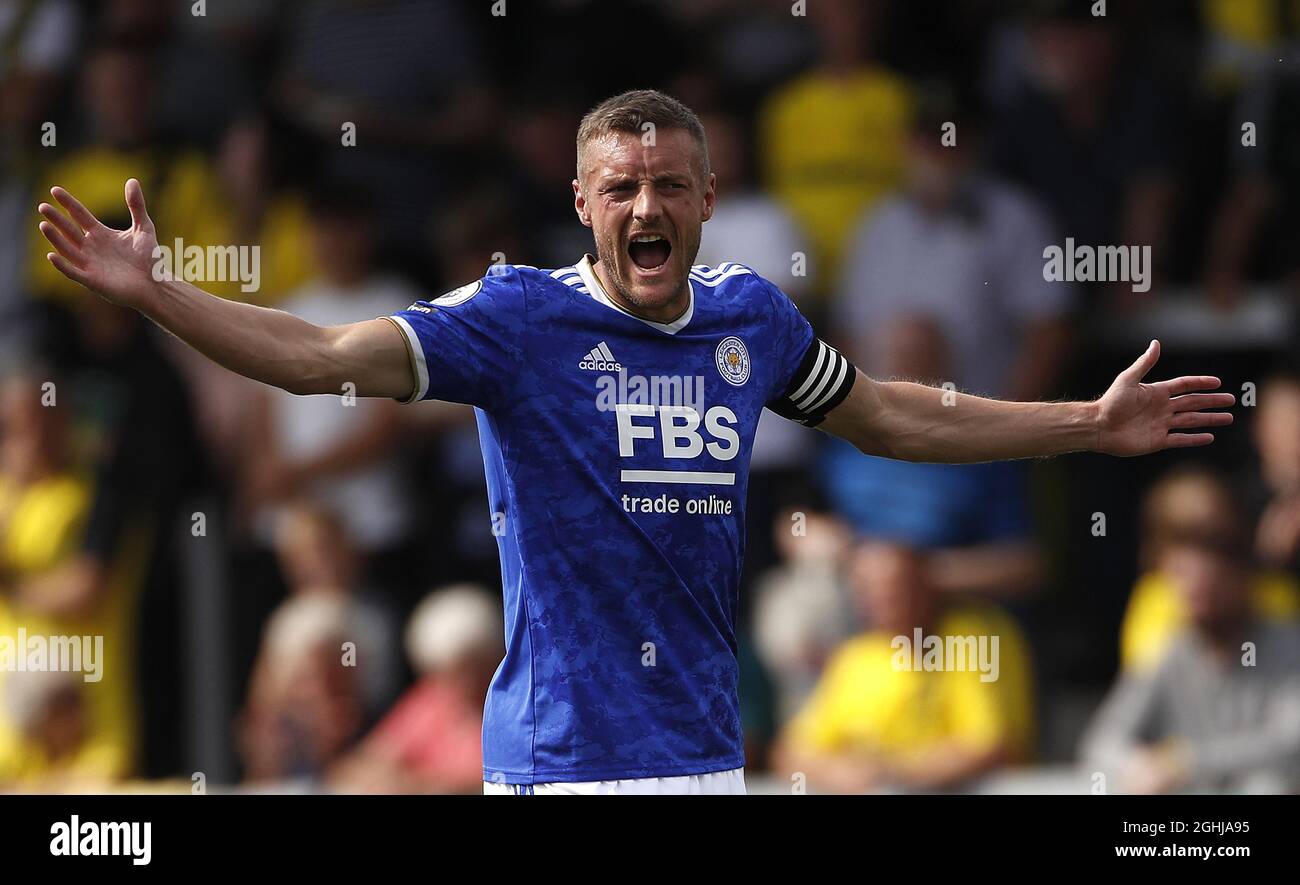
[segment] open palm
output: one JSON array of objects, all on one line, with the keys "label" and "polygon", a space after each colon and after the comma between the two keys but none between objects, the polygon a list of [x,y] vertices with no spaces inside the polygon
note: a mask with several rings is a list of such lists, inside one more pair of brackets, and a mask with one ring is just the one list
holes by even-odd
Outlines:
[{"label": "open palm", "polygon": [[154,254],[157,244],[155,228],[146,211],[143,193],[139,182],[133,178],[126,182],[125,197],[132,220],[132,226],[124,232],[106,227],[70,193],[59,187],[51,188],[51,195],[66,210],[67,215],[48,203],[41,203],[37,210],[46,219],[39,224],[40,230],[56,251],[47,254],[47,258],[64,275],[94,291],[110,301],[127,306],[136,306],[153,281]]},{"label": "open palm", "polygon": [[1197,392],[1217,390],[1221,385],[1220,379],[1212,376],[1184,376],[1156,383],[1142,383],[1159,358],[1161,345],[1154,339],[1144,354],[1131,366],[1120,374],[1098,402],[1099,434],[1097,450],[1115,456],[1134,456],[1171,448],[1202,446],[1213,442],[1215,436],[1205,428],[1226,426],[1233,422],[1231,413],[1204,411],[1229,407],[1235,403],[1233,394]]}]

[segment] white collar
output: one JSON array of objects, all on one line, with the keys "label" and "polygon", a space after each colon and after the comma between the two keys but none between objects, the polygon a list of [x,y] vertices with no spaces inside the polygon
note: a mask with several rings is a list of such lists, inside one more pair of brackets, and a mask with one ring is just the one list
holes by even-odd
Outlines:
[{"label": "white collar", "polygon": [[586,254],[574,267],[594,300],[663,332],[674,335],[689,323],[694,313],[695,291],[688,274],[689,303],[682,315],[670,323],[661,323],[648,320],[631,313],[610,298],[594,270],[593,256]]}]

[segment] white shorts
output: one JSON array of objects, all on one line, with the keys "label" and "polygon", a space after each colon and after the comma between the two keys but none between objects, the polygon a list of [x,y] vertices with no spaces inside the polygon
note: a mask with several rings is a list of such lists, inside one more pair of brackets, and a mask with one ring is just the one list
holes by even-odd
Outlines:
[{"label": "white shorts", "polygon": [[484,795],[746,795],[743,767],[730,770],[685,776],[527,785],[484,782]]}]

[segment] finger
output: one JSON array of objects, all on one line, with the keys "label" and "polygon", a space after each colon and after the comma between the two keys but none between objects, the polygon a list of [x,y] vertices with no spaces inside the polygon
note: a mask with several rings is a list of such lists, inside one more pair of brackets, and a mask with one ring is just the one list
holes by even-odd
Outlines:
[{"label": "finger", "polygon": [[1198,427],[1227,426],[1233,423],[1234,417],[1231,413],[1223,412],[1198,412],[1191,411],[1180,413],[1174,416],[1170,424],[1172,429],[1186,429]]},{"label": "finger", "polygon": [[78,283],[89,288],[89,284],[88,279],[82,270],[62,256],[55,253],[47,253],[46,257],[59,271],[69,278]]},{"label": "finger", "polygon": [[61,187],[56,186],[50,189],[52,195],[68,212],[71,217],[87,231],[100,226],[99,222],[91,212],[87,209],[71,194]]},{"label": "finger", "polygon": [[39,224],[40,231],[54,248],[64,257],[80,266],[84,266],[84,257],[80,251],[62,232],[49,222],[44,221]]},{"label": "finger", "polygon": [[1213,390],[1222,386],[1221,380],[1214,376],[1183,376],[1161,382],[1157,386],[1171,397],[1192,391],[1201,390]]},{"label": "finger", "polygon": [[1127,369],[1119,375],[1120,380],[1133,384],[1140,382],[1157,362],[1160,354],[1160,345],[1158,340],[1153,339],[1144,353]]},{"label": "finger", "polygon": [[84,238],[85,234],[83,230],[63,212],[48,203],[41,203],[38,207],[38,213],[52,223],[74,243]]},{"label": "finger", "polygon": [[1211,444],[1214,440],[1214,433],[1178,433],[1170,432],[1166,438],[1166,448],[1179,448],[1198,447]]},{"label": "finger", "polygon": [[131,178],[125,184],[125,199],[134,225],[145,230],[153,230],[153,224],[147,212],[142,187],[137,179]]},{"label": "finger", "polygon": [[1236,400],[1234,394],[1224,393],[1216,393],[1212,394],[1190,394],[1174,397],[1171,401],[1174,411],[1179,412],[1198,410],[1226,408],[1232,406]]}]

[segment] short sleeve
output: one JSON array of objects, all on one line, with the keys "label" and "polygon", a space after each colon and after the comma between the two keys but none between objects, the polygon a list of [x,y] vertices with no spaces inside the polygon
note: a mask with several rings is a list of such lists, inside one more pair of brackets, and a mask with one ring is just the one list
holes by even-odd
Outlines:
[{"label": "short sleeve", "polygon": [[418,301],[405,310],[387,317],[403,333],[416,382],[414,391],[408,402],[429,399],[468,404],[488,409],[503,405],[518,386],[518,374],[524,363],[525,285],[517,267],[500,265],[479,281],[462,286],[430,301]]},{"label": "short sleeve", "polygon": [[847,397],[856,377],[856,368],[834,348],[817,338],[809,322],[786,295],[768,281],[762,281],[768,287],[772,305],[771,336],[775,369],[766,406],[783,417],[811,426],[820,423],[828,412],[837,406]]}]

